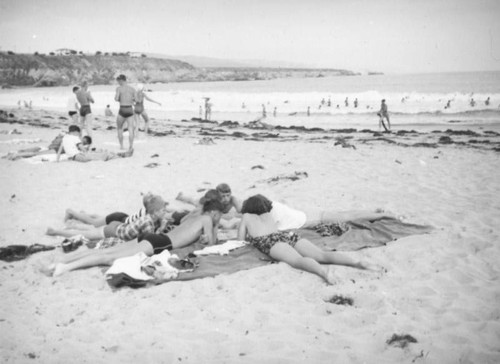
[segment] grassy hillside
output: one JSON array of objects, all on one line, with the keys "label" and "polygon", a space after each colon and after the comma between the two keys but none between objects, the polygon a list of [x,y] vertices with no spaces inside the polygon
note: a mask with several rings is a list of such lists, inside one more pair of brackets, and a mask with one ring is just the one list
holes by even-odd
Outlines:
[{"label": "grassy hillside", "polygon": [[270,68],[252,67],[218,67],[196,68],[190,64],[182,61],[162,58],[142,57],[131,57],[125,54],[105,55],[89,55],[77,54],[65,56],[52,55],[26,54],[15,54],[11,52],[0,52],[0,83],[1,87],[22,86],[67,86],[87,81],[91,84],[113,84],[117,75],[124,73],[131,82],[152,83],[206,81],[236,81],[259,80],[294,77],[326,77],[344,75],[357,75],[351,71],[335,69]]},{"label": "grassy hillside", "polygon": [[195,70],[190,64],[175,60],[149,58],[145,57],[133,58],[126,55],[92,55],[81,55],[59,56],[0,53],[0,84],[4,85],[45,86],[68,85],[79,83],[85,80],[92,84],[112,84],[118,74],[125,74],[131,81],[149,82],[163,82],[174,81]]}]

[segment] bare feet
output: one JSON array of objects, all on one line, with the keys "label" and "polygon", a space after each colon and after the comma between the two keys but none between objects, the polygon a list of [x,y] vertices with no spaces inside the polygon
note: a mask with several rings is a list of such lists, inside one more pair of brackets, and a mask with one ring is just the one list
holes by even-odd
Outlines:
[{"label": "bare feet", "polygon": [[73,213],[72,215],[73,211],[71,209],[67,209],[65,213],[64,221],[66,222],[67,221],[73,218]]},{"label": "bare feet", "polygon": [[56,264],[51,264],[47,266],[40,266],[39,269],[40,272],[47,276],[52,277],[55,269]]},{"label": "bare feet", "polygon": [[62,263],[58,263],[57,265],[56,263],[53,273],[53,277],[55,277],[59,276],[68,271],[67,269],[67,265]]},{"label": "bare feet", "polygon": [[50,227],[48,229],[47,227],[46,235],[52,236],[56,236],[57,235],[55,229],[54,229]]},{"label": "bare feet", "polygon": [[339,281],[337,277],[333,268],[333,267],[330,266],[326,268],[326,275],[325,279],[328,284],[330,285],[334,285],[339,283]]},{"label": "bare feet", "polygon": [[361,261],[357,263],[356,267],[360,269],[373,271],[377,272],[381,272],[385,270],[384,269],[382,266],[364,261]]}]

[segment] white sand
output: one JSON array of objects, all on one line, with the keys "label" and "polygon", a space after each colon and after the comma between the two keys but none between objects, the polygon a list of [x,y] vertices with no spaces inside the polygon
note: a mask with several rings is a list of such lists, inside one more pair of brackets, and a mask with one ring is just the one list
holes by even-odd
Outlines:
[{"label": "white sand", "polygon": [[[320,278],[280,264],[189,282],[174,282],[147,289],[111,291],[105,280],[102,267],[76,271],[55,279],[39,274],[39,267],[63,254],[60,250],[36,254],[23,261],[10,263],[0,262],[0,361],[11,363],[262,363],[495,363],[500,361],[500,252],[498,223],[500,219],[500,166],[498,153],[446,146],[437,149],[358,145],[356,150],[334,147],[332,140],[319,143],[216,139],[216,146],[195,145],[196,137],[142,137],[133,158],[84,164],[69,162],[32,165],[24,162],[1,159],[0,220],[0,246],[37,243],[56,244],[62,239],[44,236],[46,226],[61,226],[65,208],[70,207],[103,214],[115,211],[134,212],[141,204],[140,192],[152,191],[172,200],[180,190],[193,194],[199,188],[229,182],[235,195],[243,198],[258,192],[301,209],[321,208],[339,210],[385,208],[415,223],[430,223],[438,228],[430,235],[406,237],[384,247],[352,253],[388,268],[383,276],[336,266],[340,284],[328,287]],[[46,146],[57,132],[52,129],[0,124],[0,130],[18,129],[23,135],[0,135],[0,141],[16,138],[41,138]],[[256,181],[295,171],[307,171],[309,178],[270,185]],[[419,341],[403,349],[386,345],[386,341],[394,334],[410,334]],[[97,143],[117,152],[115,132],[108,131],[95,133]],[[353,298],[353,307],[324,302],[336,294]],[[0,155],[22,146],[0,143]],[[143,168],[149,162],[159,162],[159,168]],[[250,169],[255,165],[263,165],[265,169]]]}]

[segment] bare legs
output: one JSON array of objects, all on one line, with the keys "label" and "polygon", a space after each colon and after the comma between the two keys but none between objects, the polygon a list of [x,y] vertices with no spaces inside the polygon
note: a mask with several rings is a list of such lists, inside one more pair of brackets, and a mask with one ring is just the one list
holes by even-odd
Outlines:
[{"label": "bare legs", "polygon": [[194,197],[186,195],[182,192],[178,192],[180,193],[176,196],[176,200],[193,205],[194,206],[198,206],[199,204],[199,198],[197,201]]},{"label": "bare legs", "polygon": [[125,118],[118,114],[117,119],[117,128],[118,138],[120,146],[120,149],[124,149],[123,144],[123,129],[125,121],[127,122],[129,137],[129,150],[133,150],[133,146],[135,131],[135,124],[134,119],[135,121],[135,115]]},{"label": "bare legs", "polygon": [[104,238],[103,232],[103,228],[86,229],[82,230],[78,229],[54,229],[50,227],[46,230],[46,235],[53,236],[60,236],[69,238],[78,235],[82,235],[86,238],[90,240],[99,240]]},{"label": "bare legs", "polygon": [[362,269],[372,269],[368,264],[354,260],[340,253],[324,251],[320,249],[304,238],[297,242],[294,248],[285,243],[277,243],[271,248],[270,255],[273,259],[284,262],[297,269],[303,270],[317,275],[325,280],[329,284],[334,284],[336,281],[332,271],[321,266],[321,264],[329,264],[342,265]]},{"label": "bare legs", "polygon": [[88,136],[92,136],[92,114],[88,114],[85,116],[80,118],[81,129],[83,130],[85,129],[87,133]]},{"label": "bare legs", "polygon": [[61,262],[49,267],[50,270],[53,270],[53,276],[58,276],[62,274],[73,270],[78,269],[102,265],[110,265],[117,259],[134,255],[140,252],[143,252],[150,257],[153,253],[153,247],[149,242],[145,241],[138,243],[134,241],[130,241],[107,249],[87,251],[81,253],[87,253],[79,256],[74,256],[74,258],[70,260],[66,259],[66,263]]},{"label": "bare legs", "polygon": [[143,117],[144,121],[144,132],[146,136],[148,135],[149,131],[149,117],[145,110],[143,111],[141,115]]},{"label": "bare legs", "polygon": [[88,214],[84,212],[78,212],[74,210],[70,209],[66,210],[65,218],[64,220],[66,221],[70,219],[74,219],[78,220],[87,224],[93,225],[94,227],[98,227],[106,225],[105,217],[96,215]]}]

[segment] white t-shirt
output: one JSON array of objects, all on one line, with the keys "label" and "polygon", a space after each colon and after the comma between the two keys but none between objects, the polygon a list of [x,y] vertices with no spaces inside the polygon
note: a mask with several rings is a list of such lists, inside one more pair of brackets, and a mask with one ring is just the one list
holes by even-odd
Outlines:
[{"label": "white t-shirt", "polygon": [[78,102],[75,95],[73,95],[69,97],[67,101],[67,111],[73,111],[77,112],[79,110],[76,104],[78,104]]},{"label": "white t-shirt", "polygon": [[301,211],[296,210],[276,201],[272,201],[272,208],[270,212],[271,215],[276,222],[278,230],[282,230],[297,229],[301,228],[306,222],[307,218],[305,213]]},{"label": "white t-shirt", "polygon": [[80,153],[80,151],[77,145],[82,142],[81,141],[79,137],[74,135],[68,134],[63,137],[62,142],[63,149],[65,153],[70,158]]}]

